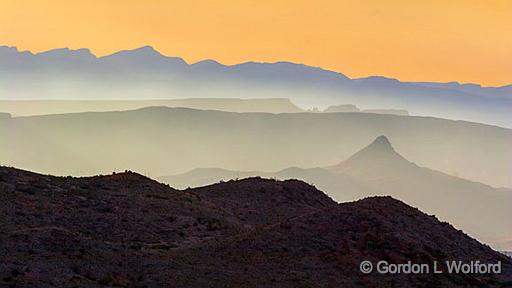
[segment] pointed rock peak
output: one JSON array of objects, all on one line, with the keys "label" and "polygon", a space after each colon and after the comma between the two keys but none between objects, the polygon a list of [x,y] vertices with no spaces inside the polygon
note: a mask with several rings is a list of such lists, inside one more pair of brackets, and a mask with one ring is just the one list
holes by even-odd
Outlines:
[{"label": "pointed rock peak", "polygon": [[380,136],[378,136],[368,147],[376,146],[380,148],[389,148],[394,150],[389,140],[386,136],[382,135]]},{"label": "pointed rock peak", "polygon": [[378,157],[386,155],[398,155],[398,154],[394,149],[392,145],[387,137],[383,135],[381,135],[376,138],[373,142],[355,154],[354,155],[353,157],[359,155],[359,156],[363,155],[367,155],[373,157]]},{"label": "pointed rock peak", "polygon": [[392,145],[386,136],[382,135],[377,137],[373,142],[349,158],[347,161],[351,162],[352,161],[387,161],[393,159],[405,159],[395,151]]},{"label": "pointed rock peak", "polygon": [[396,152],[387,137],[382,135],[378,137],[370,144],[356,153],[346,160],[337,165],[332,167],[327,167],[331,170],[337,172],[343,172],[349,169],[364,170],[370,167],[380,167],[385,170],[385,167],[396,167],[395,164],[404,164],[408,165],[410,162],[403,158],[400,154]]}]

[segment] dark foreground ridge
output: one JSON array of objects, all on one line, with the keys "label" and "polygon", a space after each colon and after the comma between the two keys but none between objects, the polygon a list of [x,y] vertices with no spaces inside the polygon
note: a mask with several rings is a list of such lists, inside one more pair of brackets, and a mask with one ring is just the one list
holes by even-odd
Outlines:
[{"label": "dark foreground ridge", "polygon": [[[390,197],[375,197],[349,203],[337,204],[312,186],[296,180],[280,181],[252,178],[211,185],[206,187],[179,191],[135,173],[128,172],[105,176],[81,178],[46,176],[12,168],[0,167],[0,287],[97,287],[101,286],[148,287],[423,287],[503,286],[512,279],[512,264],[510,259],[481,244],[450,225]],[[364,260],[373,261],[385,260],[391,263],[431,263],[435,261],[458,260],[463,261],[478,260],[484,263],[502,262],[502,275],[424,274],[379,275],[376,271],[367,275],[359,272],[359,263]]]}]

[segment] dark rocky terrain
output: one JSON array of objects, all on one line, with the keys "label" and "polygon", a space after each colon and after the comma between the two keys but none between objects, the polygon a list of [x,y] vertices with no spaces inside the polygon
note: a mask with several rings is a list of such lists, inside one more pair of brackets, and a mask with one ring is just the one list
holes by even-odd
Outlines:
[{"label": "dark rocky terrain", "polygon": [[[313,187],[297,180],[280,181],[252,178],[179,191],[132,172],[84,178],[46,176],[12,168],[0,167],[0,287],[95,287],[110,286],[133,287],[373,287],[505,286],[512,278],[512,262],[509,258],[472,239],[450,225],[390,197],[375,197],[339,205]],[[416,275],[411,274],[395,275],[362,274],[359,270],[360,260],[382,260],[400,264],[409,260],[418,263],[449,260],[479,260],[483,262],[502,262],[502,275],[464,275],[460,274]]]}]

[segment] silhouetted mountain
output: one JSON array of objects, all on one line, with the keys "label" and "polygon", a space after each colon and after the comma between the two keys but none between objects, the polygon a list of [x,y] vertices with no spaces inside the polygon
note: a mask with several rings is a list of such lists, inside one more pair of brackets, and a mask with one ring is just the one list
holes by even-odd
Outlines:
[{"label": "silhouetted mountain", "polygon": [[288,218],[306,214],[327,208],[336,206],[336,203],[326,195],[315,188],[303,182],[295,180],[287,180],[283,182],[277,181],[272,181],[256,178],[248,178],[242,180],[226,182],[194,189],[188,189],[202,198],[207,200],[233,214],[245,224],[256,226],[269,225],[274,224]]},{"label": "silhouetted mountain", "polygon": [[331,169],[334,173],[340,173],[361,184],[368,191],[372,191],[372,195],[391,195],[447,220],[483,241],[497,241],[492,244],[499,246],[497,239],[510,239],[512,231],[512,211],[509,206],[512,201],[512,190],[505,191],[493,188],[483,184],[469,181],[415,165],[397,154],[388,142],[379,137],[376,141],[347,160]]},{"label": "silhouetted mountain", "polygon": [[204,110],[213,110],[242,113],[249,112],[282,113],[292,113],[303,112],[305,111],[295,105],[288,99],[283,98],[253,99],[221,98],[191,98],[187,99],[155,100],[36,100],[28,101],[0,100],[0,111],[8,112],[15,116],[26,116],[86,112],[123,111],[158,106],[188,108]]},{"label": "silhouetted mountain", "polygon": [[336,165],[325,168],[312,168],[308,169],[292,168],[273,173],[267,172],[242,172],[214,169],[196,169],[184,174],[158,179],[175,187],[199,186],[240,177],[256,176],[271,177],[279,179],[299,179],[314,184],[334,199],[338,201],[349,201],[377,195],[390,195],[422,209],[454,224],[471,235],[502,250],[512,249],[507,239],[512,238],[512,211],[509,206],[512,201],[512,189],[496,189],[483,184],[466,180],[421,167],[410,162],[395,151],[386,136],[379,136],[369,145],[346,160]]},{"label": "silhouetted mountain", "polygon": [[[307,168],[291,167],[275,172],[251,171],[237,171],[218,168],[197,168],[181,174],[160,177],[156,179],[180,189],[210,185],[222,181],[226,181],[251,177],[262,177],[280,179],[300,179],[309,183],[313,183],[323,190],[333,195],[337,201],[350,201],[363,198],[369,195],[359,183],[341,174],[336,174],[324,168]],[[343,186],[342,193],[336,193],[332,191],[337,191]]]},{"label": "silhouetted mountain", "polygon": [[75,50],[59,49],[41,53],[20,52],[15,47],[0,47],[0,98],[5,99],[137,99],[212,98],[288,98],[304,108],[321,107],[343,103],[351,103],[366,109],[405,109],[416,115],[432,116],[454,119],[461,119],[511,127],[512,86],[494,87],[484,87],[474,84],[412,82],[401,82],[397,80],[378,76],[356,79],[350,79],[343,74],[314,67],[286,62],[266,63],[251,62],[228,66],[209,60],[189,65],[179,58],[165,56],[148,46],[132,50],[118,52],[108,56],[96,57],[86,49]]},{"label": "silhouetted mountain", "polygon": [[395,151],[391,144],[386,136],[381,135],[375,139],[372,143],[356,153],[345,161],[333,167],[329,167],[328,169],[336,173],[345,173],[350,171],[350,174],[361,174],[366,175],[369,169],[374,170],[382,170],[384,173],[389,168],[400,166],[400,169],[411,169],[414,165],[408,161]]},{"label": "silhouetted mountain", "polygon": [[509,173],[512,160],[512,130],[467,122],[421,117],[386,115],[366,113],[301,113],[279,114],[255,113],[234,113],[176,108],[153,107],[133,111],[69,114],[7,118],[0,121],[0,132],[7,137],[0,137],[0,160],[3,165],[9,165],[40,172],[61,175],[92,175],[130,168],[156,176],[180,173],[199,167],[221,167],[237,171],[276,171],[288,167],[322,167],[333,164],[337,159],[345,159],[380,135],[387,135],[401,153],[408,159],[419,165],[462,177],[496,186],[512,187],[512,180]]},{"label": "silhouetted mountain", "polygon": [[[299,181],[279,181],[254,178],[218,184],[203,188],[178,191],[133,172],[82,178],[47,176],[0,166],[0,285],[19,287],[98,287],[110,286],[133,287],[322,287],[390,286],[399,287],[424,286],[499,286],[512,278],[512,262],[509,258],[477,242],[449,225],[389,197],[369,199],[338,205],[321,192]],[[409,262],[433,265],[433,261],[457,260],[467,262],[475,259],[487,264],[501,262],[502,274],[410,274],[394,275],[364,274],[359,271],[359,262],[385,260],[396,264]]]}]

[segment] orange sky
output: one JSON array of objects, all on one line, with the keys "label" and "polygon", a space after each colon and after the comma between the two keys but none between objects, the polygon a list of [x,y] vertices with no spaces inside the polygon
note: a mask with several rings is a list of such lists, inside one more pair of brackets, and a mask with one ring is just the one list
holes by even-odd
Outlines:
[{"label": "orange sky", "polygon": [[379,75],[414,81],[452,81],[482,83],[488,87],[512,83],[512,1],[504,0],[474,1],[470,0],[386,1],[341,1],[261,0],[257,1],[237,0],[198,1],[188,0],[178,1],[90,0],[86,1],[60,0],[46,1],[0,0],[0,45],[16,46],[23,50],[40,51],[62,47],[78,48],[87,47],[100,56],[119,50],[151,45],[164,54],[183,57],[188,63],[210,58],[228,64],[250,61],[292,61],[339,71],[351,77]]}]

